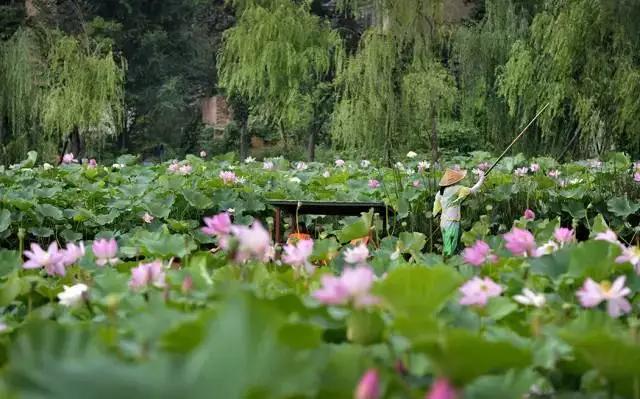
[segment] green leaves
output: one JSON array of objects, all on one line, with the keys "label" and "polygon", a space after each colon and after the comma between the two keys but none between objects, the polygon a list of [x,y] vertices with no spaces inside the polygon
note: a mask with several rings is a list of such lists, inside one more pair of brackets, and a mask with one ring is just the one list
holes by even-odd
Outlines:
[{"label": "green leaves", "polygon": [[623,197],[617,197],[610,199],[607,203],[608,210],[614,214],[621,217],[625,218],[634,213],[640,210],[640,202],[630,202],[626,195]]},{"label": "green leaves", "polygon": [[10,211],[6,209],[2,209],[1,211],[0,209],[0,233],[1,233],[8,229],[10,225],[11,221],[11,213]]},{"label": "green leaves", "polygon": [[410,315],[436,313],[453,294],[462,281],[462,277],[453,268],[446,266],[439,266],[430,268],[417,266],[400,268],[390,271],[388,275],[378,286],[374,291],[383,298],[384,302],[395,315]]}]

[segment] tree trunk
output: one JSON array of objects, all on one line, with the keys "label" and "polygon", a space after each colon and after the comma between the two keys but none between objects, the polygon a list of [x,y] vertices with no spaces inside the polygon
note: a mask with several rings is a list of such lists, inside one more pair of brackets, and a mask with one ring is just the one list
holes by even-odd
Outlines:
[{"label": "tree trunk", "polygon": [[288,148],[288,143],[285,130],[284,124],[280,120],[279,125],[281,135],[281,139],[283,144],[283,149],[286,151]]},{"label": "tree trunk", "polygon": [[317,132],[315,126],[313,126],[310,133],[308,145],[308,161],[312,163],[315,159],[315,152],[316,140]]},{"label": "tree trunk", "polygon": [[70,152],[73,153],[76,158],[79,158],[82,150],[82,140],[79,131],[79,130],[76,126],[72,132],[70,136]]},{"label": "tree trunk", "polygon": [[432,123],[431,133],[430,137],[432,153],[432,162],[435,167],[439,159],[439,149],[438,145],[437,126],[437,114],[434,106],[431,113]]},{"label": "tree trunk", "polygon": [[248,122],[244,121],[243,122],[240,129],[240,160],[245,160],[248,156],[248,150],[247,123]]}]

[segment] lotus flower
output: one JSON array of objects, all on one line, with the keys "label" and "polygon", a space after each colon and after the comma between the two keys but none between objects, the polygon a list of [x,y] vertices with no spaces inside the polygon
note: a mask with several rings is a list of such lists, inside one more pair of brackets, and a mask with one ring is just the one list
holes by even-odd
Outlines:
[{"label": "lotus flower", "polygon": [[552,170],[548,172],[548,176],[554,178],[558,178],[560,176],[561,172],[557,170]]},{"label": "lotus flower", "polygon": [[618,240],[616,233],[610,229],[608,229],[604,232],[601,232],[596,234],[595,240],[600,240],[609,242],[613,244],[620,245],[622,245]]},{"label": "lotus flower", "polygon": [[69,164],[77,162],[77,161],[75,158],[73,153],[68,153],[64,154],[62,159],[62,163],[67,164]]},{"label": "lotus flower", "polygon": [[514,227],[510,232],[505,234],[504,238],[506,242],[506,247],[513,255],[520,256],[530,256],[536,254],[536,244],[533,235],[528,231]]},{"label": "lotus flower", "polygon": [[324,171],[322,175],[324,178],[328,178],[330,177],[330,173],[327,169],[327,171]]},{"label": "lotus flower", "polygon": [[416,157],[417,155],[417,153],[413,151],[409,151],[406,155],[408,158],[412,159]]},{"label": "lotus flower", "polygon": [[427,161],[422,161],[420,162],[419,162],[417,167],[419,172],[423,172],[429,169],[430,169],[431,164]]},{"label": "lotus flower", "polygon": [[[168,166],[167,171],[171,173],[175,173],[179,171],[180,167],[180,165],[176,160],[172,161],[170,165]],[[113,164],[115,165],[113,166],[118,165],[118,168],[121,167],[117,164]]]},{"label": "lotus flower", "polygon": [[115,239],[100,239],[93,242],[92,246],[92,250],[96,258],[96,264],[99,266],[103,266],[107,264],[114,265],[120,260],[117,257],[118,246]]},{"label": "lotus flower", "polygon": [[474,266],[481,266],[486,263],[493,263],[497,261],[497,256],[491,253],[491,249],[487,243],[481,240],[479,240],[474,243],[474,245],[465,249],[463,253],[463,257],[465,262],[470,264]]},{"label": "lotus flower", "polygon": [[231,231],[238,241],[238,246],[235,258],[236,262],[242,262],[251,259],[263,260],[268,257],[268,253],[271,241],[269,233],[259,222],[255,221],[250,227],[238,225],[231,225]]},{"label": "lotus flower", "polygon": [[426,394],[425,399],[455,399],[459,396],[455,389],[447,379],[443,378],[438,378],[432,385],[430,391]]},{"label": "lotus flower", "polygon": [[562,246],[567,243],[571,242],[575,240],[575,235],[573,230],[568,228],[560,227],[561,228],[556,228],[554,232],[554,237],[557,242]]},{"label": "lotus flower", "polygon": [[481,171],[485,171],[489,169],[492,166],[487,162],[483,162],[479,164],[478,164],[477,168],[481,170]]},{"label": "lotus flower", "polygon": [[254,162],[255,162],[255,158],[254,158],[250,156],[248,157],[243,161],[247,164],[250,164]]},{"label": "lotus flower", "polygon": [[56,242],[52,242],[45,252],[37,243],[32,243],[29,250],[24,251],[24,255],[29,259],[21,266],[25,269],[45,268],[47,274],[65,276],[65,268],[63,263],[64,259],[64,251],[60,251]]},{"label": "lotus flower", "polygon": [[266,170],[273,170],[275,165],[274,164],[272,161],[267,160],[263,162],[263,169]]},{"label": "lotus flower", "polygon": [[459,290],[464,296],[460,299],[459,303],[463,305],[475,305],[483,308],[487,303],[489,298],[499,296],[503,290],[501,286],[497,284],[491,279],[485,276],[483,280],[477,276],[466,282]]},{"label": "lotus flower", "polygon": [[75,306],[79,304],[83,301],[84,297],[88,291],[88,286],[84,284],[80,283],[69,287],[70,286],[63,285],[64,291],[58,294],[57,296],[61,305],[69,307]]},{"label": "lotus flower", "polygon": [[379,299],[369,293],[375,279],[375,275],[369,266],[359,266],[354,268],[345,268],[340,277],[324,275],[321,280],[322,286],[312,294],[314,298],[323,303],[332,305],[345,304],[351,301],[356,308],[366,307],[378,303]]},{"label": "lotus flower", "polygon": [[380,397],[379,378],[377,370],[373,369],[369,369],[363,376],[357,386],[354,396],[355,399],[377,399]]},{"label": "lotus flower", "polygon": [[205,158],[207,155],[206,151],[202,150],[199,154],[201,158]]},{"label": "lotus flower", "polygon": [[89,160],[88,164],[88,168],[90,168],[92,169],[97,167],[97,163],[95,159],[94,160],[93,158]]},{"label": "lotus flower", "polygon": [[513,299],[517,302],[524,305],[537,307],[539,308],[543,306],[546,302],[545,296],[542,294],[538,294],[534,292],[527,288],[523,288],[522,294],[513,296]]},{"label": "lotus flower", "polygon": [[532,163],[529,168],[530,168],[531,172],[533,172],[534,173],[539,171],[540,169],[540,165],[537,163]]},{"label": "lotus flower", "polygon": [[634,180],[635,182],[639,182],[640,184],[640,172],[636,172],[635,174],[634,172]]},{"label": "lotus flower", "polygon": [[314,267],[308,260],[312,253],[314,244],[313,240],[301,240],[294,244],[288,244],[283,247],[284,253],[282,257],[283,262],[292,266],[294,269],[299,270],[303,268],[309,275],[313,273]]},{"label": "lotus flower", "polygon": [[396,162],[394,166],[396,166],[394,167],[400,170],[404,170],[404,165],[403,163],[398,161],[399,162]]},{"label": "lotus flower", "polygon": [[181,166],[178,169],[177,173],[181,175],[187,175],[191,173],[192,171],[192,166],[189,164],[185,164]]},{"label": "lotus flower", "polygon": [[372,189],[375,189],[379,187],[380,186],[380,182],[378,180],[374,179],[370,179],[368,183],[368,187]]},{"label": "lotus flower", "polygon": [[206,226],[201,229],[204,234],[216,236],[225,235],[229,234],[231,231],[231,227],[232,225],[230,216],[228,212],[223,212],[211,217],[206,217],[203,219]]},{"label": "lotus flower", "polygon": [[535,214],[531,209],[526,209],[523,216],[527,220],[534,220],[536,215]]},{"label": "lotus flower", "polygon": [[548,255],[553,253],[557,251],[559,248],[558,244],[555,241],[551,240],[545,244],[541,246],[536,249],[535,254],[536,257],[540,257],[544,255]]},{"label": "lotus flower", "polygon": [[365,264],[369,255],[369,250],[365,244],[361,244],[353,248],[347,248],[344,252],[344,259],[346,263],[357,265],[361,264]]},{"label": "lotus flower", "polygon": [[142,220],[146,223],[151,223],[154,219],[154,217],[150,214],[147,212],[146,211],[142,217]]},{"label": "lotus flower", "polygon": [[345,161],[341,159],[337,159],[335,162],[335,166],[338,167],[343,167],[345,165]]},{"label": "lotus flower", "polygon": [[629,302],[625,297],[629,295],[631,291],[625,284],[626,276],[620,276],[611,284],[605,281],[598,284],[588,277],[585,281],[582,288],[576,294],[583,306],[588,308],[598,306],[602,301],[607,301],[607,311],[610,316],[616,318],[623,314],[631,312],[631,306]]},{"label": "lotus flower", "polygon": [[514,172],[515,175],[518,176],[522,177],[527,175],[528,171],[528,168],[526,167],[520,167],[522,168],[517,168]]},{"label": "lotus flower", "polygon": [[640,274],[640,247],[634,246],[630,246],[626,247],[622,246],[623,253],[615,259],[616,263],[624,263],[628,262],[633,266],[637,274]]},{"label": "lotus flower", "polygon": [[63,258],[62,262],[64,266],[68,266],[76,263],[79,259],[85,255],[85,250],[84,243],[80,241],[79,245],[72,243],[67,243],[65,250],[61,253],[63,253]]},{"label": "lotus flower", "polygon": [[301,162],[297,162],[295,166],[298,171],[303,171],[307,169],[308,167],[308,166],[305,162],[299,161]]},{"label": "lotus flower", "polygon": [[155,286],[160,288],[165,286],[165,275],[162,262],[158,260],[151,263],[141,264],[131,270],[131,278],[129,282],[129,288],[136,289],[148,286]]},{"label": "lotus flower", "polygon": [[222,179],[223,183],[226,184],[232,184],[236,183],[237,179],[237,178],[234,172],[230,171],[221,171],[219,174],[219,178]]}]

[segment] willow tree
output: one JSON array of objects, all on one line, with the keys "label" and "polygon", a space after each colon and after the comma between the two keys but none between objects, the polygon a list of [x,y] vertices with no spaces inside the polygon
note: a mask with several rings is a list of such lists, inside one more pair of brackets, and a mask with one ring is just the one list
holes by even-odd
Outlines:
[{"label": "willow tree", "polygon": [[[359,51],[345,63],[336,80],[339,88],[339,101],[335,109],[332,133],[336,144],[345,148],[370,151],[375,155],[383,155],[387,161],[391,161],[391,151],[408,143],[410,136],[415,134],[431,138],[425,141],[437,157],[437,141],[435,125],[438,117],[450,108],[451,104],[448,100],[456,90],[447,71],[441,67],[437,48],[442,20],[442,2],[418,0],[376,0],[372,2],[353,0],[344,0],[338,3],[344,10],[358,12],[365,4],[373,7],[374,23],[362,37]],[[425,99],[413,104],[412,99]]]},{"label": "willow tree", "polygon": [[460,89],[460,113],[463,123],[475,126],[485,139],[496,148],[503,148],[512,138],[508,133],[516,129],[515,122],[511,116],[505,100],[498,92],[497,75],[509,59],[511,48],[515,42],[526,38],[528,34],[528,21],[526,13],[516,7],[513,0],[488,0],[485,4],[485,14],[479,22],[461,26],[457,29],[453,43],[453,59]]},{"label": "willow tree", "polygon": [[123,108],[123,96],[124,66],[116,62],[111,51],[89,41],[65,35],[57,31],[21,29],[2,46],[2,59],[0,63],[0,116],[9,121],[7,137],[2,137],[5,162],[20,159],[30,148],[51,154],[63,141],[72,141],[72,151],[79,152],[81,140],[98,143],[117,132],[122,120]]},{"label": "willow tree", "polygon": [[542,11],[533,18],[530,38],[515,41],[508,61],[500,77],[500,92],[507,100],[511,114],[522,121],[529,119],[541,107],[549,101],[549,108],[540,116],[541,140],[546,149],[574,148],[573,153],[579,155],[595,155],[615,147],[640,153],[640,60],[640,29],[637,22],[640,18],[640,3],[634,0],[624,0],[613,2],[606,0],[580,0],[565,2],[547,0]]},{"label": "willow tree", "polygon": [[223,45],[219,58],[219,84],[230,94],[245,97],[250,107],[250,111],[278,129],[285,148],[292,130],[309,130],[310,150],[311,156],[317,131],[313,122],[316,112],[315,108],[326,80],[339,64],[342,52],[341,40],[328,24],[310,13],[308,3],[296,4],[289,0],[274,0],[270,1],[235,1],[239,16],[237,25],[225,32]]}]

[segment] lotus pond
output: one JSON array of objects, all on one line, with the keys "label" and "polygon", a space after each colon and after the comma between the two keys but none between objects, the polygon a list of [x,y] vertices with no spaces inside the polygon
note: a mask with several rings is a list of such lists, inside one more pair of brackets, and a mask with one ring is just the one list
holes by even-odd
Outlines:
[{"label": "lotus pond", "polygon": [[[465,201],[461,254],[443,260],[438,222],[430,212],[442,168],[413,155],[388,168],[364,160],[306,164],[277,159],[235,161],[230,155],[206,160],[198,156],[156,165],[140,165],[134,156],[122,156],[112,166],[66,158],[61,166],[39,164],[35,152],[27,160],[0,171],[0,397],[7,398],[407,398],[640,398],[640,246],[640,164],[617,152],[601,159],[561,164],[550,158],[507,157],[488,177],[480,193]],[[380,234],[383,215],[364,214],[358,217],[301,216],[297,222],[306,225],[312,238],[275,246],[272,240],[274,223],[267,199],[350,201],[383,201],[395,210],[388,237]],[[488,168],[494,157],[481,152],[447,159],[447,165],[476,171]],[[297,231],[296,223],[285,226],[288,232]]]}]

